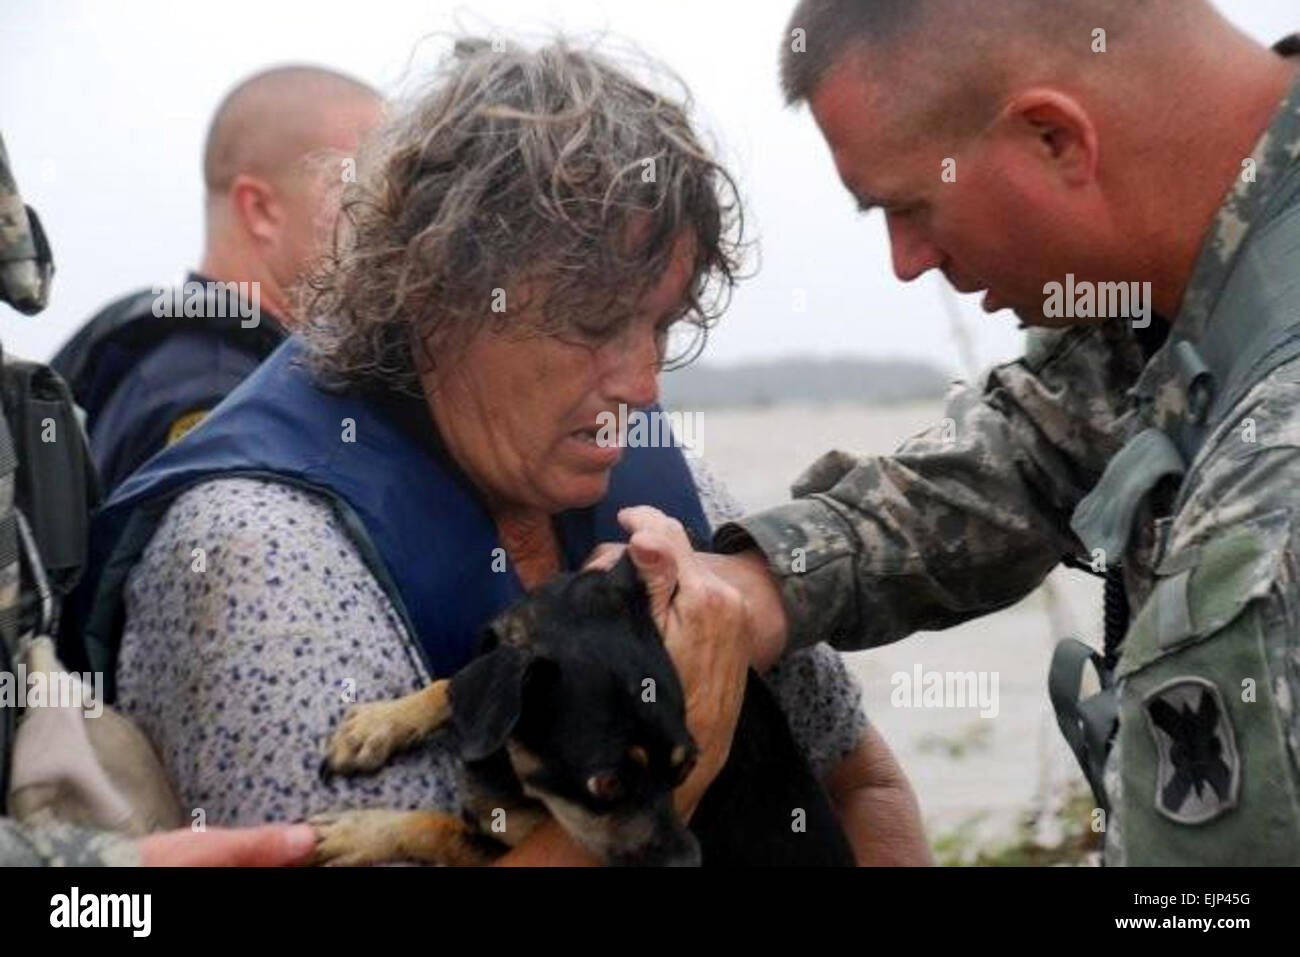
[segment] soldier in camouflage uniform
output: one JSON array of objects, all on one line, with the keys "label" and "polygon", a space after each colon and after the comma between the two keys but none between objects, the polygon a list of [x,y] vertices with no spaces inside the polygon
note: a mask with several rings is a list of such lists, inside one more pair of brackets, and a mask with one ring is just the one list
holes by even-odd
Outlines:
[{"label": "soldier in camouflage uniform", "polygon": [[[241,829],[176,830],[134,840],[112,832],[92,830],[52,819],[23,823],[0,816],[0,867],[17,866],[235,865],[262,866],[300,863],[314,850],[315,836],[311,827],[280,825]],[[53,269],[48,247],[34,213],[24,206],[13,176],[4,144],[0,138],[0,299],[30,316],[46,306]],[[21,586],[14,504],[14,452],[8,427],[0,416],[0,670],[10,670],[16,646]],[[0,708],[0,808],[6,795],[14,715]]]},{"label": "soldier in camouflage uniform", "polygon": [[[1267,77],[1253,151],[1223,157],[1226,193],[1198,252],[1180,305],[1146,323],[1114,318],[1088,325],[1032,330],[1024,358],[992,370],[982,389],[961,387],[949,397],[946,422],[904,443],[892,457],[862,458],[834,451],[815,463],[797,480],[793,501],[719,530],[717,567],[747,594],[757,627],[760,656],[836,634],[833,644],[846,651],[889,643],[921,629],[940,629],[1007,606],[1032,591],[1065,556],[1121,564],[1135,613],[1117,669],[1119,725],[1104,771],[1108,864],[1300,864],[1300,72],[1252,48],[1208,7],[1131,4],[1170,19],[1184,14]],[[889,4],[803,2],[792,20],[793,53],[786,52],[785,82],[792,101],[808,99],[835,152],[847,186],[860,196],[871,187],[853,180],[852,123],[827,131],[831,110],[843,108],[848,70],[798,60],[800,39],[813,56],[820,37],[881,31],[904,37],[940,8],[967,30],[962,40],[978,44],[979,17],[1014,10],[1026,18],[1038,15],[1016,0],[976,6],[979,14],[940,0],[919,0],[917,20],[890,22]],[[1113,25],[1110,42],[1145,37],[1143,22],[1118,19],[1106,0],[1072,0],[1052,5],[1044,17],[1075,16],[1085,50],[1091,27]],[[915,266],[909,215],[885,203],[897,269],[902,279],[939,267],[961,289],[959,265],[940,256]],[[1275,51],[1300,53],[1300,38],[1292,37]],[[1031,325],[1046,324],[1032,309],[1016,308]]]},{"label": "soldier in camouflage uniform", "polygon": [[0,866],[134,866],[140,863],[137,843],[110,832],[88,830],[56,821],[42,827],[25,827],[8,818],[0,818]]},{"label": "soldier in camouflage uniform", "polygon": [[53,269],[47,257],[42,263],[37,247],[39,230],[33,231],[28,211],[23,203],[10,169],[3,142],[0,138],[0,298],[26,314],[33,314],[43,309],[47,301],[50,281]]},{"label": "soldier in camouflage uniform", "polygon": [[[39,255],[39,229],[35,230],[12,175],[4,143],[0,139],[0,298],[27,314],[35,314],[46,306],[52,270],[48,257]],[[56,822],[37,828],[25,827],[8,818],[0,818],[0,866],[133,864],[138,862],[137,844],[118,835],[86,830]],[[19,570],[13,524],[13,450],[6,427],[2,435],[0,490],[0,534],[8,540],[0,551],[11,559],[0,571],[0,575],[11,587],[0,589],[0,596],[8,603],[0,611],[8,649],[13,649],[13,632],[17,623],[19,595]],[[5,750],[0,759],[7,762],[10,756]],[[5,741],[0,750],[12,742]]]},{"label": "soldier in camouflage uniform", "polygon": [[58,820],[27,827],[7,818],[0,818],[0,867],[19,866],[287,866],[305,863],[315,848],[315,833],[310,826],[277,824],[243,828],[209,828],[205,831],[177,830],[153,834],[138,840],[127,840],[118,834],[77,827]]}]

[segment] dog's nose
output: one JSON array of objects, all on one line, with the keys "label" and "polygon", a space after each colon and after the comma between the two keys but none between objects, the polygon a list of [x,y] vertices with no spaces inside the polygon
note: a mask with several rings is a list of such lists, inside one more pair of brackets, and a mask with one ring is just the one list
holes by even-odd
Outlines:
[{"label": "dog's nose", "polygon": [[667,859],[663,862],[663,866],[676,867],[697,867],[702,865],[702,852],[698,841],[692,833],[682,828],[680,831],[682,838],[677,846],[668,854]]},{"label": "dog's nose", "polygon": [[694,834],[681,823],[672,809],[671,803],[666,800],[658,810],[653,835],[650,840],[644,863],[653,866],[682,867],[696,867],[702,864],[702,852],[698,841]]},{"label": "dog's nose", "polygon": [[672,815],[661,812],[653,814],[653,830],[649,838],[638,845],[623,848],[608,855],[608,863],[617,866],[652,867],[696,867],[702,864],[702,852],[697,838]]}]

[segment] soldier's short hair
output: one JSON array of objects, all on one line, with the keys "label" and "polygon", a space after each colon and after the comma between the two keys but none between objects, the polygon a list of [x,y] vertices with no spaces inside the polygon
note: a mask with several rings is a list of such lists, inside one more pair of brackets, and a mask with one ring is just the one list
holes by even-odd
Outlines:
[{"label": "soldier's short hair", "polygon": [[976,93],[992,93],[1010,69],[1012,60],[1032,50],[1050,51],[1063,59],[1073,51],[1081,57],[1090,55],[1089,43],[1093,29],[1104,28],[1114,40],[1146,15],[1171,4],[1184,10],[1204,6],[1204,0],[799,0],[783,38],[780,71],[784,96],[790,105],[809,100],[829,73],[847,56],[860,53],[886,54],[904,50],[912,66],[943,70],[958,85],[970,87],[972,69],[978,72]]}]

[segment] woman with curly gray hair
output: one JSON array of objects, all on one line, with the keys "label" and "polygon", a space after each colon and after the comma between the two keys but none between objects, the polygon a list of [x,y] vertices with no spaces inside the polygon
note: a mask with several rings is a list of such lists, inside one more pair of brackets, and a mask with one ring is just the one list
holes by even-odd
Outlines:
[{"label": "woman with curly gray hair", "polygon": [[[334,246],[304,292],[305,326],[201,425],[122,485],[96,523],[97,603],[89,637],[110,661],[120,633],[116,675],[121,707],[142,722],[163,755],[185,804],[215,824],[291,820],[336,807],[459,809],[454,744],[443,737],[393,760],[373,778],[319,779],[320,747],[351,702],[395,698],[463,667],[483,626],[527,589],[582,563],[598,542],[631,536],[632,556],[651,592],[674,587],[673,607],[731,608],[702,635],[685,612],[667,615],[660,628],[682,678],[699,761],[676,795],[688,817],[727,758],[748,658],[741,599],[693,559],[683,529],[706,541],[713,525],[739,512],[701,466],[674,447],[632,447],[602,440],[602,421],[623,407],[654,412],[660,370],[698,349],[736,280],[741,222],[731,180],[696,138],[685,105],[662,96],[601,56],[558,42],[534,51],[462,40],[426,92],[378,134],[344,198]],[[888,751],[867,724],[839,657],[822,647],[784,661],[768,677],[812,766],[826,781],[860,860],[925,858],[914,802]],[[544,826],[502,859],[508,863],[581,861],[582,851],[556,828]],[[693,333],[683,350],[669,344],[682,327]],[[881,806],[885,833],[909,840],[879,843]]]}]

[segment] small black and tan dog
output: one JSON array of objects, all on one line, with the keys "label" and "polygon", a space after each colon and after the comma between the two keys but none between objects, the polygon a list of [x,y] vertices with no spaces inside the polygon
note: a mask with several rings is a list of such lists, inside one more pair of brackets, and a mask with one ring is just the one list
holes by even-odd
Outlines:
[{"label": "small black and tan dog", "polygon": [[729,759],[685,829],[674,810],[672,793],[694,766],[695,746],[687,729],[682,687],[652,619],[645,590],[626,555],[611,570],[566,574],[534,590],[487,628],[479,655],[457,674],[401,699],[352,707],[327,746],[323,773],[375,772],[394,752],[412,746],[450,721],[456,733],[463,765],[464,817],[428,811],[354,810],[320,815],[310,820],[318,832],[317,864],[363,864],[402,860],[453,865],[486,864],[523,840],[548,813],[592,854],[613,865],[852,865],[854,857],[825,792],[797,746],[772,691],[751,671]]}]

